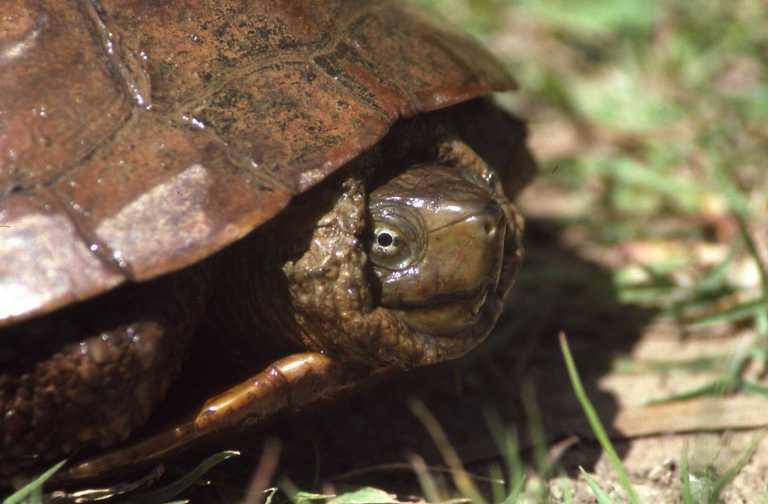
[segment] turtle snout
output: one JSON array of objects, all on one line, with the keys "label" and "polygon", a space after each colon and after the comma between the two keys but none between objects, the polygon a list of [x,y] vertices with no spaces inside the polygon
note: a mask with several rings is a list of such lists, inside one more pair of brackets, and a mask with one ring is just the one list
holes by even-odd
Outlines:
[{"label": "turtle snout", "polygon": [[499,233],[505,231],[507,226],[507,219],[505,213],[502,208],[497,202],[494,201],[489,203],[482,214],[477,217],[488,241],[492,242],[498,239]]}]

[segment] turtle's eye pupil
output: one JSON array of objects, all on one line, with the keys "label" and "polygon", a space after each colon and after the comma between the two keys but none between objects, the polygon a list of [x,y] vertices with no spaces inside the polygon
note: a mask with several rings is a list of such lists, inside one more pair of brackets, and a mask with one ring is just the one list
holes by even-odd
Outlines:
[{"label": "turtle's eye pupil", "polygon": [[412,218],[417,224],[413,224],[408,220],[409,210],[394,205],[383,209],[378,207],[374,209],[371,233],[367,235],[366,243],[368,250],[369,258],[376,267],[382,268],[390,271],[403,269],[418,259],[423,248],[422,239],[419,234],[421,227],[417,218]]},{"label": "turtle's eye pupil", "polygon": [[383,247],[387,247],[393,244],[394,240],[391,234],[390,234],[386,232],[381,232],[377,237],[377,241],[379,246]]},{"label": "turtle's eye pupil", "polygon": [[408,241],[404,239],[400,231],[389,226],[382,226],[374,231],[370,248],[371,258],[376,265],[389,269],[398,269],[407,263],[411,257],[411,248]]}]

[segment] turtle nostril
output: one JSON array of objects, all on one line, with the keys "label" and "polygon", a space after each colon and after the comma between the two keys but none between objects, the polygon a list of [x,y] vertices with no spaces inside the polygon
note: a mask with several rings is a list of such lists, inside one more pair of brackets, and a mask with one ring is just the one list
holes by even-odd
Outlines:
[{"label": "turtle nostril", "polygon": [[491,219],[486,219],[484,225],[484,229],[486,234],[488,238],[493,239],[496,235],[498,226],[496,222],[495,224]]},{"label": "turtle nostril", "polygon": [[497,237],[499,228],[506,225],[506,215],[503,208],[495,201],[491,201],[486,205],[483,217],[483,225],[485,233],[489,240],[493,240]]}]

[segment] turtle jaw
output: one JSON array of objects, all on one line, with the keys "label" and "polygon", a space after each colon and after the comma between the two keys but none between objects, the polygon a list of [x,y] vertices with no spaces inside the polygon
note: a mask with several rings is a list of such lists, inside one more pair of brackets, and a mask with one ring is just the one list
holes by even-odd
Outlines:
[{"label": "turtle jaw", "polygon": [[[407,329],[411,339],[420,341],[419,347],[423,349],[415,365],[427,365],[461,357],[482,342],[495,324],[501,313],[503,304],[497,293],[495,284],[490,284],[472,298],[452,302],[448,301],[431,306],[391,310],[392,315],[402,322]],[[452,330],[446,330],[450,325]]]}]

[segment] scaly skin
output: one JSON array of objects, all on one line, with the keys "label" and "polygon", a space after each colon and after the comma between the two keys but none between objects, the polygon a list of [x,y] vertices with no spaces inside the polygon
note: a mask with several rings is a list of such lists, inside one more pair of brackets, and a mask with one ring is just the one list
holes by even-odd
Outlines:
[{"label": "scaly skin", "polygon": [[73,307],[46,318],[29,322],[13,329],[15,334],[4,335],[2,353],[10,358],[0,368],[0,474],[12,474],[24,467],[45,464],[58,460],[85,446],[107,447],[126,439],[134,429],[144,424],[177,375],[203,307],[204,276],[195,270],[153,283],[149,291],[135,287],[116,292],[96,302]]}]

